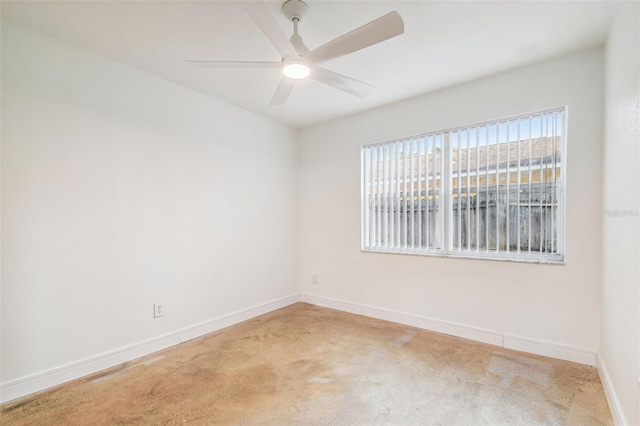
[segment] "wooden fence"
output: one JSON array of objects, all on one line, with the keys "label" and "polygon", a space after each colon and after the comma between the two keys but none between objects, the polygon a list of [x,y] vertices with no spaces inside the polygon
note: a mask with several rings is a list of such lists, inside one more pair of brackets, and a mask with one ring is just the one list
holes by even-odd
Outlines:
[{"label": "wooden fence", "polygon": [[[558,249],[558,238],[557,231],[559,194],[553,191],[552,183],[543,187],[525,187],[520,190],[519,199],[517,188],[511,187],[507,193],[506,186],[483,188],[477,193],[454,195],[451,200],[452,219],[450,223],[452,230],[452,244],[454,249],[491,250],[506,251],[508,239],[509,251],[527,251],[547,253],[555,253]],[[373,211],[378,221],[383,222],[387,214],[387,232],[382,224],[373,239],[381,245],[403,246],[412,241],[411,227],[413,223],[413,244],[425,248],[440,249],[443,242],[444,222],[442,214],[440,193],[430,191],[429,196],[422,190],[419,203],[417,198],[404,200],[402,193],[399,200],[391,196],[386,203],[383,196],[373,198]]]}]

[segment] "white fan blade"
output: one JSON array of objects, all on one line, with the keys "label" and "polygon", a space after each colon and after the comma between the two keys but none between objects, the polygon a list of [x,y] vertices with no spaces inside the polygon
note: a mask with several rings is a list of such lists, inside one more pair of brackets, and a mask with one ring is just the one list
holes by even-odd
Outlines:
[{"label": "white fan blade", "polygon": [[203,68],[280,68],[283,64],[280,62],[237,61],[209,61],[191,60],[187,60],[186,63],[194,67]]},{"label": "white fan blade", "polygon": [[375,88],[374,86],[334,72],[318,67],[313,67],[311,72],[310,77],[320,82],[335,88],[354,95],[363,98],[370,94]]},{"label": "white fan blade", "polygon": [[295,81],[287,77],[283,76],[277,89],[270,103],[271,106],[282,105],[286,102],[293,88]]},{"label": "white fan blade", "polygon": [[292,45],[296,50],[299,55],[299,56],[303,56],[309,53],[310,52],[306,45],[304,43],[302,39],[298,34],[295,34],[291,36],[289,40]]},{"label": "white fan blade", "polygon": [[312,51],[308,54],[303,56],[303,59],[313,64],[317,64],[360,50],[404,33],[404,26],[402,18],[397,12],[393,11],[332,41]]},{"label": "white fan blade", "polygon": [[246,11],[257,25],[271,42],[283,58],[298,58],[298,54],[287,38],[282,32],[263,2],[250,1],[252,2],[243,1],[242,4]]}]

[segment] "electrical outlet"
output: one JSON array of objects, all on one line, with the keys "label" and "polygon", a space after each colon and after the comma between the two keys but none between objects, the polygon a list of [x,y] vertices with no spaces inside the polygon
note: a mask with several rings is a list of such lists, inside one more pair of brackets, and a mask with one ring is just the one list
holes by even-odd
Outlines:
[{"label": "electrical outlet", "polygon": [[164,307],[162,303],[155,303],[154,306],[154,318],[156,318],[164,316]]},{"label": "electrical outlet", "polygon": [[319,280],[318,275],[317,273],[313,273],[312,276],[312,283],[313,285],[317,285],[319,284]]}]

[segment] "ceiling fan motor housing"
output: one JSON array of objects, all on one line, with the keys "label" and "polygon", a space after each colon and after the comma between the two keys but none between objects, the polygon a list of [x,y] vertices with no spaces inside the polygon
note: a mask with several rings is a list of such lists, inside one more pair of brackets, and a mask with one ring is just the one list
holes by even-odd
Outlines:
[{"label": "ceiling fan motor housing", "polygon": [[308,5],[304,1],[300,0],[288,0],[283,3],[282,10],[288,20],[292,21],[296,20],[301,21],[306,14],[308,10]]}]

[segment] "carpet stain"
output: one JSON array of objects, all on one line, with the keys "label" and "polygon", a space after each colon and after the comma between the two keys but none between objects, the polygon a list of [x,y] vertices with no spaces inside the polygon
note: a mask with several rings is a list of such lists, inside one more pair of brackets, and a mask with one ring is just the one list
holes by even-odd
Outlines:
[{"label": "carpet stain", "polygon": [[311,383],[329,383],[335,380],[336,379],[320,377],[315,377],[310,380]]},{"label": "carpet stain", "polygon": [[510,380],[518,376],[542,385],[548,385],[553,368],[552,363],[548,361],[533,359],[513,354],[506,354],[496,353],[491,357],[491,361],[487,370],[492,373],[496,374],[506,380]]},{"label": "carpet stain", "polygon": [[400,347],[412,340],[416,333],[414,332],[407,332],[402,336],[398,338],[393,340],[391,343],[393,346]]}]

